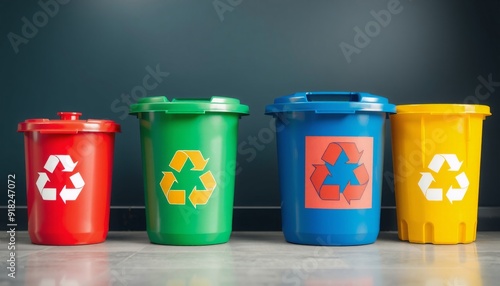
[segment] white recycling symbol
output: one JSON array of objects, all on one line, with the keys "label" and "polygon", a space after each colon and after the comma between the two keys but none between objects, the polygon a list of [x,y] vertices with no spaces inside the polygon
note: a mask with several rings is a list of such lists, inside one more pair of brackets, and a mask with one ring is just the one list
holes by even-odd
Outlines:
[{"label": "white recycling symbol", "polygon": [[[74,188],[66,188],[65,184],[59,194],[63,202],[76,200],[79,195],[85,184],[85,183],[79,172],[78,172],[70,176],[70,179],[73,184]],[[43,168],[52,174],[56,167],[60,162],[64,168],[62,172],[72,172],[78,163],[79,162],[73,162],[72,158],[68,155],[50,155],[45,164]],[[38,172],[39,176],[36,183],[38,189],[41,195],[43,200],[50,200],[54,201],[57,197],[57,192],[56,188],[45,188],[46,183],[51,181],[50,180],[46,172]]]},{"label": "white recycling symbol", "polygon": [[[421,172],[422,176],[418,184],[426,199],[430,201],[443,201],[443,189],[439,188],[430,188],[431,183],[435,181],[435,180],[431,172]],[[445,161],[447,162],[450,167],[447,171],[459,171],[463,162],[460,162],[455,154],[436,154],[429,163],[428,168],[436,173],[439,172]],[[451,185],[445,194],[451,204],[454,201],[461,201],[465,195],[469,185],[469,181],[465,172],[460,172],[455,178],[460,188],[453,188]]]}]

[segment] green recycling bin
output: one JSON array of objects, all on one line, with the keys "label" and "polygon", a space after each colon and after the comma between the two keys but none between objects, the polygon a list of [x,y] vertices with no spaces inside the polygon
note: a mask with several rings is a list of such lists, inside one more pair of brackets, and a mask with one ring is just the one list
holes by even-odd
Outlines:
[{"label": "green recycling bin", "polygon": [[237,99],[216,96],[209,98],[183,99],[177,98],[170,101],[164,96],[143,98],[130,107],[130,114],[136,115],[140,122],[140,132],[144,182],[147,229],[148,237],[152,243],[174,245],[204,245],[224,243],[228,241],[232,230],[232,221],[236,159],[238,122],[242,115],[248,115],[249,108]]}]

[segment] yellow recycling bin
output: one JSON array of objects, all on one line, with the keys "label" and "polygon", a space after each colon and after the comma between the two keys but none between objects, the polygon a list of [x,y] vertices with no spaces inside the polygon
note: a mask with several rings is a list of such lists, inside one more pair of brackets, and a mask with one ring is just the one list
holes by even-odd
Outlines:
[{"label": "yellow recycling bin", "polygon": [[390,116],[392,136],[392,145],[398,232],[399,239],[415,243],[452,244],[473,242],[476,237],[482,133],[482,123],[486,116],[490,115],[490,107],[482,105],[447,104],[421,104],[417,105],[403,105],[397,106],[396,114]]}]

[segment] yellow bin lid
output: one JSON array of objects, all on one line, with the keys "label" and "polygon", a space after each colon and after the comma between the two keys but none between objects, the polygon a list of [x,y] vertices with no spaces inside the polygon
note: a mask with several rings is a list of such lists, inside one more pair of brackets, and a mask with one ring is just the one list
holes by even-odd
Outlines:
[{"label": "yellow bin lid", "polygon": [[399,114],[478,114],[482,115],[487,116],[491,115],[489,106],[485,105],[461,104],[410,104],[406,105],[396,105],[396,115]]}]

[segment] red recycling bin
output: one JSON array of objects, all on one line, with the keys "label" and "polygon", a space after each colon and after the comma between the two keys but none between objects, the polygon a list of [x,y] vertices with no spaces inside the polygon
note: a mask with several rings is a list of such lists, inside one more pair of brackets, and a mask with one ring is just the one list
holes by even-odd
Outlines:
[{"label": "red recycling bin", "polygon": [[111,120],[79,120],[81,113],[73,112],[59,112],[60,120],[38,119],[28,119],[18,125],[18,131],[24,133],[27,193],[28,231],[32,242],[36,244],[57,245],[66,245],[89,244],[103,242],[107,235],[109,227],[109,211],[111,191],[113,155],[115,133],[120,131],[120,126]]}]

